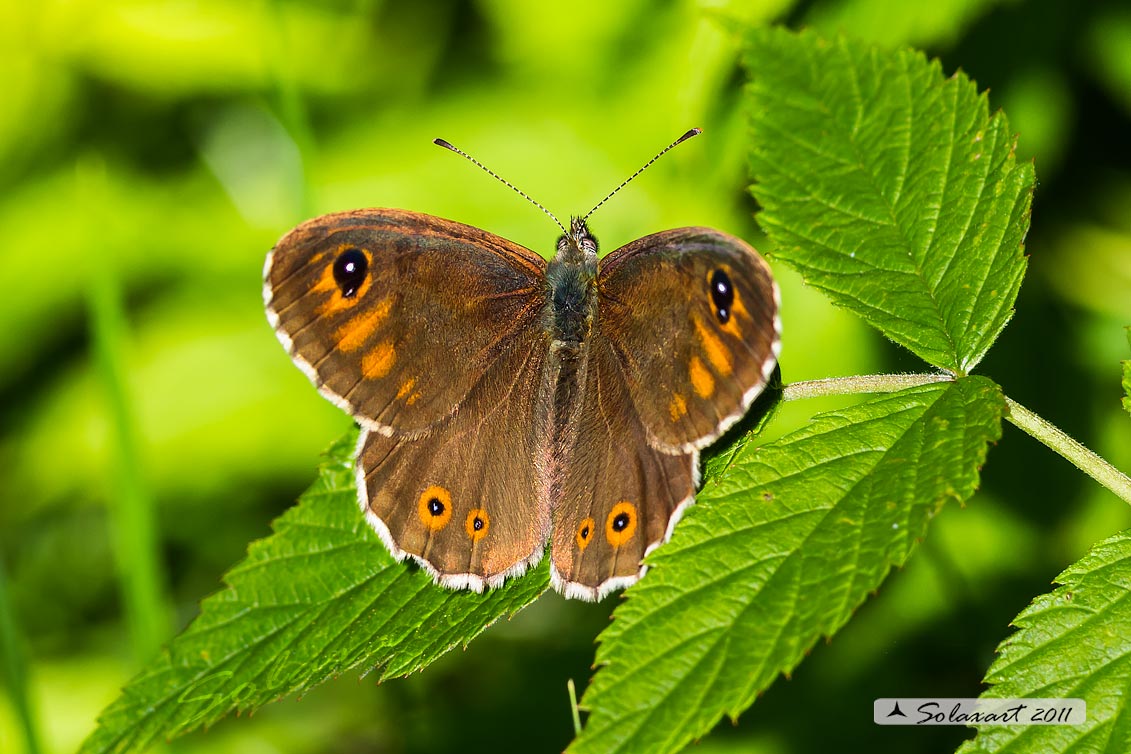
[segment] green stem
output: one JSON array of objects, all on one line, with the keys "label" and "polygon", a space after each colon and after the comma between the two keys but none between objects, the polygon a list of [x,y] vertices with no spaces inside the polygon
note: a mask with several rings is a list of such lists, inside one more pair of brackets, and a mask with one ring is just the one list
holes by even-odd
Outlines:
[{"label": "green stem", "polygon": [[870,375],[830,378],[792,383],[784,386],[782,400],[787,401],[824,396],[839,395],[894,392],[904,389],[932,383],[953,381],[954,377],[948,374],[939,373],[935,374],[894,374]]},{"label": "green stem", "polygon": [[567,685],[575,736],[580,735],[581,731],[581,725],[574,681],[571,677],[567,682]]},{"label": "green stem", "polygon": [[1131,479],[1094,452],[1069,436],[1057,427],[1006,396],[1009,412],[1006,418],[1012,423],[1061,455],[1126,502],[1131,503]]},{"label": "green stem", "polygon": [[6,578],[2,562],[0,562],[0,673],[8,689],[9,695],[23,731],[27,754],[38,754],[42,749],[33,703],[29,692],[26,663],[21,639],[8,595]]},{"label": "green stem", "polygon": [[[1007,411],[1006,419],[1056,452],[1126,502],[1131,503],[1131,478],[1055,426],[1006,396]],[[782,399],[786,401],[823,396],[892,392],[927,384],[954,380],[953,375],[937,373],[933,374],[897,374],[856,376],[797,382],[784,386]]]}]

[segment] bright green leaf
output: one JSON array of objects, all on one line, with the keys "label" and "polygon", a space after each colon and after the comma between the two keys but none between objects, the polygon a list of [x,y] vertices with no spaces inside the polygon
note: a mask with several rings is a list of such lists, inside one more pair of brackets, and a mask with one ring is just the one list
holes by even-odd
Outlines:
[{"label": "bright green leaf", "polygon": [[960,754],[988,753],[1037,754],[1080,752],[1121,754],[1131,750],[1131,713],[1127,701],[1131,693],[1131,574],[1131,532],[1125,531],[1095,545],[1089,553],[1057,577],[1060,587],[1038,598],[1012,622],[1019,630],[1001,644],[985,679],[991,685],[982,698],[1083,698],[1087,705],[1087,721],[1082,725],[981,726],[976,737],[959,748]]},{"label": "bright green leaf", "polygon": [[468,642],[501,616],[511,615],[538,597],[548,586],[547,564],[482,595],[439,588],[424,571],[394,561],[358,511],[351,458],[357,435],[352,432],[332,448],[315,481],[296,505],[275,522],[273,535],[250,545],[247,558],[224,576],[229,587],[203,601],[201,615],[125,688],[121,696],[101,716],[97,730],[83,743],[82,753],[139,751],[157,738],[169,738],[215,722],[233,710],[248,711],[284,696],[298,694],[348,670],[374,671],[378,680],[401,676],[425,667],[447,651]]},{"label": "bright green leaf", "polygon": [[1013,137],[1001,112],[990,118],[987,99],[962,73],[945,79],[938,64],[913,51],[887,52],[843,39],[826,43],[813,34],[761,29],[753,33],[746,61],[752,80],[748,93],[753,125],[751,161],[755,196],[763,208],[758,220],[778,248],[775,255],[798,269],[807,281],[934,366],[965,375],[979,362],[1009,320],[1025,268],[1022,244],[1028,225],[1034,174],[1032,164],[1015,162]]},{"label": "bright green leaf", "polygon": [[817,417],[809,426],[758,449],[752,442],[721,463],[668,543],[650,558],[651,570],[615,611],[613,624],[601,635],[597,672],[581,703],[592,714],[571,752],[671,752],[706,733],[725,714],[735,718],[780,674],[792,670],[820,637],[833,635],[894,567],[901,565],[945,501],[965,501],[975,490],[988,443],[999,438],[1004,404],[998,387],[984,378],[965,378],[880,396],[846,410]]}]

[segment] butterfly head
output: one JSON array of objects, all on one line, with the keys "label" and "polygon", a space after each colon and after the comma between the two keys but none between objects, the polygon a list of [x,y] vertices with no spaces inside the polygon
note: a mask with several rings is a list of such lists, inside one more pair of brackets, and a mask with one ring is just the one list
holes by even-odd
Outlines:
[{"label": "butterfly head", "polygon": [[560,236],[557,242],[557,254],[556,259],[566,263],[575,264],[588,263],[595,266],[598,250],[598,242],[589,230],[585,218],[575,217],[571,219],[569,232]]}]

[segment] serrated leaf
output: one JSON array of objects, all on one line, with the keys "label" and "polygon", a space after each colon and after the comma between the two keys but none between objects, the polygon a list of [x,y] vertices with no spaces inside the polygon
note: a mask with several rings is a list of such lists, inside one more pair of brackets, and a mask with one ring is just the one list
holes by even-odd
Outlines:
[{"label": "serrated leaf", "polygon": [[1125,531],[1095,545],[1089,553],[1057,577],[1059,588],[1038,598],[1013,621],[1018,630],[998,647],[998,655],[984,679],[990,686],[982,698],[1083,698],[1087,705],[1087,720],[1082,724],[1069,726],[1051,725],[1027,726],[980,726],[977,736],[959,748],[959,754],[994,752],[1015,754],[1124,753],[1131,749],[1131,664],[1131,534]]},{"label": "serrated leaf", "polygon": [[538,597],[548,586],[547,564],[482,595],[440,588],[423,571],[394,561],[358,510],[351,457],[357,434],[353,431],[330,450],[314,484],[301,496],[299,503],[274,522],[274,534],[250,545],[246,559],[224,575],[227,588],[203,601],[200,616],[124,689],[120,697],[102,713],[97,730],[83,743],[82,754],[139,751],[157,738],[169,738],[215,722],[233,710],[248,711],[284,696],[298,694],[347,671],[375,672],[378,680],[402,676],[425,667],[452,648],[466,644],[501,616],[511,615]]},{"label": "serrated leaf", "polygon": [[945,79],[938,64],[913,51],[888,52],[844,39],[826,43],[814,34],[773,30],[754,31],[745,61],[752,79],[747,96],[753,124],[751,162],[754,195],[763,208],[757,219],[776,245],[776,256],[799,270],[807,281],[934,366],[959,374],[968,373],[982,358],[1010,318],[1026,265],[1021,246],[1028,227],[1034,174],[1032,164],[1015,162],[1013,138],[1003,114],[989,115],[987,99],[963,73]]},{"label": "serrated leaf", "polygon": [[833,635],[894,566],[902,564],[936,512],[947,500],[964,501],[975,491],[988,443],[999,438],[1004,403],[998,387],[984,378],[965,378],[880,396],[844,411],[816,417],[808,427],[758,449],[751,443],[737,452],[723,471],[706,484],[669,543],[650,556],[651,570],[615,611],[613,624],[600,636],[599,668],[581,703],[592,713],[571,752],[673,752],[706,733],[723,715],[738,716],[779,673],[788,673],[820,637]]}]

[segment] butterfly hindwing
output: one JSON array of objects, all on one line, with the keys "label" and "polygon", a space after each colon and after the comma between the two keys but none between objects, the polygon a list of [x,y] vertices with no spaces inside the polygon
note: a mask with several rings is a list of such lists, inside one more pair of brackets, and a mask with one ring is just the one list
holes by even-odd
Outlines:
[{"label": "butterfly hindwing", "polygon": [[625,377],[610,341],[599,336],[591,341],[582,400],[574,415],[558,492],[553,506],[552,575],[555,587],[567,596],[593,600],[636,581],[642,573],[641,561],[646,553],[669,537],[671,528],[683,507],[692,502],[696,479],[697,452],[667,454],[650,446],[643,426],[633,410]]},{"label": "butterfly hindwing", "polygon": [[362,432],[357,459],[359,499],[368,518],[398,560],[410,555],[447,586],[482,590],[484,585],[496,586],[540,559],[549,532],[550,516],[546,494],[534,461],[545,429],[536,398],[547,346],[543,332],[532,330],[509,342],[471,390],[457,412],[418,438],[388,437],[378,432]]}]

